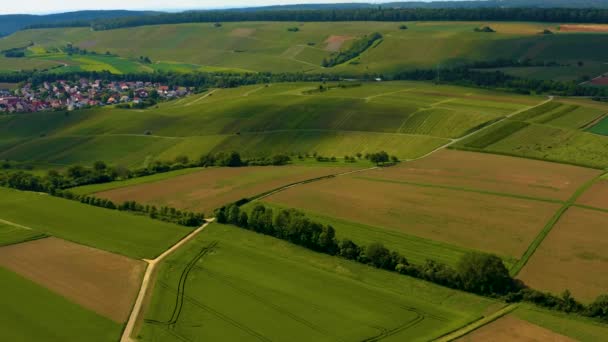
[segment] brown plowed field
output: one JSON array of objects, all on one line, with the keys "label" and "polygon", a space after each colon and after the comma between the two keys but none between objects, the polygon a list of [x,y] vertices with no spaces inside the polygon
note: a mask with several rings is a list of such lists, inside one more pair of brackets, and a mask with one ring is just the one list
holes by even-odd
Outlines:
[{"label": "brown plowed field", "polygon": [[194,173],[152,183],[147,183],[98,193],[96,196],[109,199],[118,203],[129,200],[145,203],[199,211],[209,214],[215,209],[243,198],[253,196],[289,184],[318,177],[350,171],[355,169],[338,167],[282,166],[279,167],[213,168]]},{"label": "brown plowed field", "polygon": [[606,293],[608,288],[608,213],[578,208],[570,208],[548,235],[519,275],[520,279],[533,288],[559,294],[568,288],[576,298],[582,301],[589,302],[595,299],[598,295]]},{"label": "brown plowed field", "polygon": [[486,342],[490,341],[495,342],[575,342],[571,338],[558,334],[552,331],[512,316],[508,315],[482,327],[463,337],[455,340],[459,342]]},{"label": "brown plowed field", "polygon": [[608,25],[600,24],[568,24],[566,25],[560,25],[560,31],[567,32],[600,32],[598,33],[608,32]]},{"label": "brown plowed field", "polygon": [[118,323],[123,323],[127,320],[138,292],[145,265],[143,261],[134,260],[118,255],[80,245],[56,238],[44,239],[0,248],[0,265],[33,281],[55,292],[84,307],[113,320]]},{"label": "brown plowed field", "polygon": [[452,150],[441,150],[426,158],[396,167],[376,170],[364,173],[366,177],[370,177],[395,181],[404,181],[416,183],[431,184],[477,189],[488,191],[551,199],[566,200],[584,183],[602,172],[586,168],[527,159],[481,153]]},{"label": "brown plowed field", "polygon": [[416,186],[365,179],[369,172],[365,172],[303,185],[273,195],[263,200],[282,206],[299,208],[328,216],[378,227],[382,227],[429,239],[518,258],[524,253],[530,243],[549,219],[559,209],[559,204],[482,194],[455,190]]},{"label": "brown plowed field", "polygon": [[577,203],[578,204],[586,205],[594,207],[608,210],[608,180],[602,180],[595,184],[581,196]]}]

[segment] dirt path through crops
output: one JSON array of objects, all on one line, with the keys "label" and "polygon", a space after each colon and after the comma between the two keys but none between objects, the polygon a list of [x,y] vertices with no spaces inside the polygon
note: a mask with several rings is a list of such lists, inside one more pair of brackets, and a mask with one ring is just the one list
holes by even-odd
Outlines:
[{"label": "dirt path through crops", "polygon": [[8,221],[1,219],[0,218],[0,223],[2,223],[11,226],[24,229],[27,230],[35,230],[29,227],[18,224]]},{"label": "dirt path through crops", "polygon": [[145,272],[139,292],[120,341],[123,342],[134,342],[135,340],[131,337],[134,331],[137,321],[143,318],[143,308],[147,297],[150,296],[153,289],[153,285],[151,280],[158,264],[181,247],[193,239],[216,219],[213,218],[208,220],[204,225],[197,229],[174,245],[154,260],[143,260],[148,264]]}]

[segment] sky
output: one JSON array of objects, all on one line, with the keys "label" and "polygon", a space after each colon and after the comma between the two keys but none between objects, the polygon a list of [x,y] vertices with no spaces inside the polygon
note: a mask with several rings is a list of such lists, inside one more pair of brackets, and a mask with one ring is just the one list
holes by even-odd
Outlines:
[{"label": "sky", "polygon": [[364,2],[382,2],[371,0],[101,0],[97,1],[77,0],[0,0],[0,14],[38,14],[57,13],[78,10],[122,9],[139,10],[172,10],[195,9],[223,8],[234,7],[246,7],[270,5],[295,4],[306,3],[341,3]]}]

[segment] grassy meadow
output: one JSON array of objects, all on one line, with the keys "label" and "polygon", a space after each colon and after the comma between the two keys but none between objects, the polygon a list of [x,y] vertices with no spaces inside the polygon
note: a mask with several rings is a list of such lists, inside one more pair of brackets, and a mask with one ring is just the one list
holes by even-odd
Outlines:
[{"label": "grassy meadow", "polygon": [[105,342],[119,339],[122,330],[122,326],[102,316],[87,310],[76,304],[71,302],[47,289],[0,267],[0,290],[10,295],[3,295],[2,300],[3,318],[0,322],[0,328],[3,340],[18,341],[52,341],[56,342],[75,341],[94,341]]},{"label": "grassy meadow", "polygon": [[0,219],[31,228],[41,232],[67,240],[137,259],[147,258],[152,259],[160,254],[188,233],[190,229],[180,226],[117,211],[99,208],[43,194],[0,188]]},{"label": "grassy meadow", "polygon": [[60,165],[88,164],[100,159],[112,164],[134,167],[146,166],[152,159],[170,160],[182,154],[196,160],[204,153],[235,150],[246,156],[267,156],[275,153],[302,154],[318,154],[328,157],[371,153],[384,150],[403,159],[414,159],[505,116],[540,103],[542,98],[451,86],[441,86],[420,82],[388,82],[384,83],[365,83],[359,86],[332,89],[324,92],[306,92],[318,88],[318,84],[300,83],[261,85],[216,90],[211,94],[201,94],[162,104],[155,108],[143,110],[96,109],[67,113],[40,113],[0,117],[0,159],[4,159]]},{"label": "grassy meadow", "polygon": [[[569,66],[531,69],[540,78],[552,77],[575,79],[583,75],[594,76],[607,71],[603,64],[608,56],[604,50],[596,47],[608,44],[608,34],[575,33],[558,30],[559,23],[552,24],[507,22],[407,22],[408,30],[399,29],[401,22],[312,22],[308,23],[286,22],[235,22],[216,27],[211,23],[199,23],[147,26],[106,31],[92,31],[88,28],[72,28],[25,30],[0,40],[0,50],[26,46],[33,41],[35,45],[29,48],[28,57],[17,61],[17,66],[1,64],[6,69],[32,69],[36,63],[50,63],[58,66],[69,64],[55,70],[111,70],[116,72],[165,70],[180,71],[204,70],[293,72],[382,73],[392,72],[406,68],[424,68],[449,65],[457,62],[503,58],[522,59],[529,58],[540,61],[555,61]],[[384,39],[358,57],[334,68],[321,68],[321,62],[337,50],[348,48],[354,40],[375,32],[381,33]],[[115,59],[88,55],[83,58],[68,56],[59,52],[68,44],[102,54],[108,51],[121,57]],[[472,30],[483,25],[490,25],[496,32],[491,34],[477,33]],[[153,64],[141,64],[137,60],[141,55],[150,57]],[[545,29],[553,30],[552,36],[538,34]],[[288,27],[299,27],[299,32],[288,32]],[[517,75],[521,70],[505,70]]]},{"label": "grassy meadow", "polygon": [[[483,315],[494,301],[462,293],[411,278],[370,268],[353,262],[312,252],[273,238],[257,234],[234,227],[214,224],[163,263],[159,271],[155,288],[142,330],[138,335],[143,341],[175,341],[184,339],[271,340],[320,341],[381,339],[389,341],[426,341],[441,335]],[[185,271],[188,275],[183,286],[178,286]],[[178,297],[176,314],[171,317]]]}]

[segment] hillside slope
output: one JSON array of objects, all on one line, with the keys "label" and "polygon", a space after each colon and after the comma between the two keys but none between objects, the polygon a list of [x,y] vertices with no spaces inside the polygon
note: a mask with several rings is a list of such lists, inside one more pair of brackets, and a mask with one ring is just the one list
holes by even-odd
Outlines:
[{"label": "hillside slope", "polygon": [[[381,22],[300,23],[294,22],[242,22],[238,23],[225,23],[219,28],[210,23],[149,26],[105,31],[92,31],[87,28],[43,29],[22,31],[0,40],[0,50],[27,46],[33,42],[27,53],[28,57],[14,61],[10,64],[0,63],[0,70],[31,69],[27,62],[42,61],[56,65],[70,64],[69,70],[92,70],[92,66],[56,52],[70,43],[83,49],[100,53],[110,52],[134,61],[141,56],[149,56],[154,63],[142,67],[148,70],[210,70],[221,68],[255,71],[288,72],[320,72],[353,74],[397,72],[404,69],[445,67],[458,62],[504,59],[529,59],[540,62],[556,62],[565,66],[547,67],[543,69],[549,77],[566,74],[567,78],[576,79],[582,75],[594,76],[607,71],[608,50],[597,47],[608,45],[608,34],[559,31],[559,24],[515,23],[489,23],[496,33],[475,33],[474,28],[489,24],[481,22],[410,22],[407,30],[400,29],[401,23]],[[335,67],[323,69],[321,61],[347,49],[356,41],[375,32],[381,33],[384,37],[355,58]],[[555,33],[547,35],[538,34],[546,28]],[[287,31],[296,26],[299,32]]]}]

